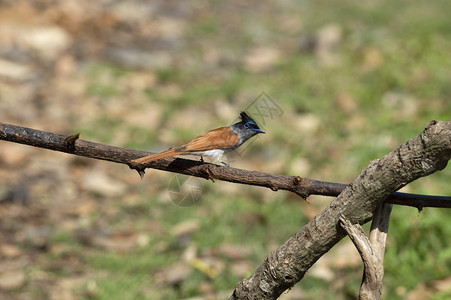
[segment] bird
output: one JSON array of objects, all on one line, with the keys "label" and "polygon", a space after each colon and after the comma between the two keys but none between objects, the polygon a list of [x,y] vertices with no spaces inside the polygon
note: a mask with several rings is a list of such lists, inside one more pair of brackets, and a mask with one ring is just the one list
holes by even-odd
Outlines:
[{"label": "bird", "polygon": [[[181,146],[173,148],[136,159],[131,161],[134,163],[143,164],[153,161],[173,157],[179,155],[200,155],[203,163],[203,156],[211,157],[220,160],[222,156],[226,153],[236,149],[252,137],[260,133],[266,133],[257,124],[254,119],[249,116],[246,112],[242,111],[240,114],[241,121],[232,125],[211,130],[193,139]],[[229,165],[224,162],[220,162],[227,166]]]}]

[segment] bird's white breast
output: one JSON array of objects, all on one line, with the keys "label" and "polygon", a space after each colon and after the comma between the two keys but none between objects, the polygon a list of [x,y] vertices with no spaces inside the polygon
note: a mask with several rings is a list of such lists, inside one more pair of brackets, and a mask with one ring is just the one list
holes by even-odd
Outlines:
[{"label": "bird's white breast", "polygon": [[228,152],[227,150],[215,149],[212,150],[202,151],[185,153],[180,155],[195,155],[213,157],[211,158],[220,159],[223,155],[224,153]]},{"label": "bird's white breast", "polygon": [[212,157],[217,159],[221,158],[225,151],[220,149],[212,149],[214,150],[210,150],[204,151],[204,152],[199,155],[202,155]]}]

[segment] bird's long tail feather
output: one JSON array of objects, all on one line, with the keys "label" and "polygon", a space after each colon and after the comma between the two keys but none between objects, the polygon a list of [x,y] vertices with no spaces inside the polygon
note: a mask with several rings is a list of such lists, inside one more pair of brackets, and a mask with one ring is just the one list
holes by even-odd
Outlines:
[{"label": "bird's long tail feather", "polygon": [[187,152],[180,151],[182,152],[176,151],[175,147],[158,153],[153,154],[133,160],[132,162],[134,163],[138,163],[142,164],[150,162],[156,160],[172,157],[176,155],[179,155],[187,153]]}]

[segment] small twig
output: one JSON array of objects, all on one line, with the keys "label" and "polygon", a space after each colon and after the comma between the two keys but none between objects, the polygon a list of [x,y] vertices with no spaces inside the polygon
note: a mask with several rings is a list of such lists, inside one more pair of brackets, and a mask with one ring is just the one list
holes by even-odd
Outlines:
[{"label": "small twig", "polygon": [[73,151],[75,148],[75,144],[76,140],[78,140],[80,134],[78,133],[71,135],[66,137],[64,140],[68,149],[71,151]]}]

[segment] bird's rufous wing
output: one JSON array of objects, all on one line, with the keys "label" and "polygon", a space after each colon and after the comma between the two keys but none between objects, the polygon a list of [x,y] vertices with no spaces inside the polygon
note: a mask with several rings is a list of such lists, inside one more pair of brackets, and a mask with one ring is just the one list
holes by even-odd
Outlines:
[{"label": "bird's rufous wing", "polygon": [[185,144],[181,146],[176,148],[172,148],[161,152],[153,154],[134,160],[132,162],[141,164],[160,159],[168,158],[174,156],[183,154],[187,154],[193,152],[197,152],[210,150],[217,149],[228,149],[234,147],[238,143],[240,139],[238,135],[233,131],[231,127],[222,127],[212,130],[211,130],[204,134],[193,139]]},{"label": "bird's rufous wing", "polygon": [[238,135],[233,131],[231,127],[221,127],[216,129],[211,130],[204,134],[193,139],[187,143],[182,146],[175,149],[176,151],[183,152],[194,152],[211,150],[216,149],[228,149],[234,147],[238,143],[240,139]]}]

